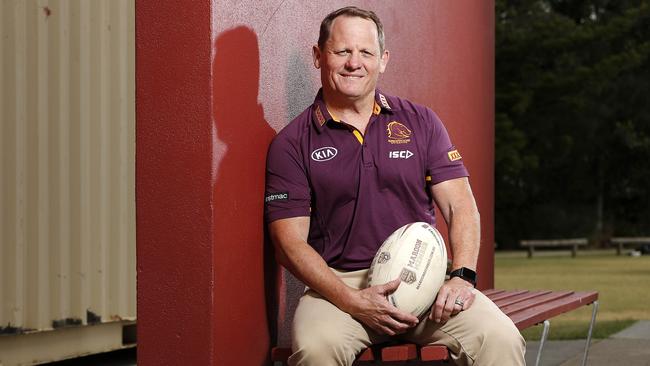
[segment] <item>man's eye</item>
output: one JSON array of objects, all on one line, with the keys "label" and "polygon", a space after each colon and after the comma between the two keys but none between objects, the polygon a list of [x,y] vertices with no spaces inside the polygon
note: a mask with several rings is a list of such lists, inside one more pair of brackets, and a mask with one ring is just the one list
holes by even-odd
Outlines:
[{"label": "man's eye", "polygon": [[342,51],[337,51],[336,54],[339,55],[345,55],[349,52],[346,50],[340,50]]},{"label": "man's eye", "polygon": [[362,53],[366,56],[374,56],[374,54],[372,52],[368,51],[362,51]]}]

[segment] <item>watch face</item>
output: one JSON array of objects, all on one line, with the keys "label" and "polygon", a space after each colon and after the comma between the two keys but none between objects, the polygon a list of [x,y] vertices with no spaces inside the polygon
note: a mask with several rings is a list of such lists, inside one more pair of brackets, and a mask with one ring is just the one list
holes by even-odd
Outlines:
[{"label": "watch face", "polygon": [[451,277],[459,277],[473,284],[474,286],[476,283],[476,272],[468,268],[464,267],[463,267],[453,271],[452,270]]},{"label": "watch face", "polygon": [[462,268],[461,271],[462,271],[462,275],[468,278],[470,278],[474,280],[476,277],[476,272],[473,271],[473,270],[466,268]]}]

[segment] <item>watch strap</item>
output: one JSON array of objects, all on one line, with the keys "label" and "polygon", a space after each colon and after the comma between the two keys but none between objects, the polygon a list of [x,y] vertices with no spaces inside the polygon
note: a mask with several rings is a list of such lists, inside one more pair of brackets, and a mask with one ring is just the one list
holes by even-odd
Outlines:
[{"label": "watch strap", "polygon": [[450,272],[450,279],[454,277],[459,277],[469,282],[475,287],[476,285],[477,279],[477,275],[475,271],[466,267],[462,267],[457,269]]}]

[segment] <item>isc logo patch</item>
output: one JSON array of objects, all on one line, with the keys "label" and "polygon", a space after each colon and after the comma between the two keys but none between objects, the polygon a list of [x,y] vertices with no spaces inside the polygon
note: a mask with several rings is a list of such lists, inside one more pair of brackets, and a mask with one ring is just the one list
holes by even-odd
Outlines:
[{"label": "isc logo patch", "polygon": [[332,147],[323,147],[313,151],[311,154],[311,158],[315,161],[320,162],[327,161],[332,159],[336,156],[338,152],[336,148]]},{"label": "isc logo patch", "polygon": [[394,159],[407,159],[413,156],[414,155],[411,151],[407,150],[402,150],[398,151],[390,151],[389,154],[389,158]]}]

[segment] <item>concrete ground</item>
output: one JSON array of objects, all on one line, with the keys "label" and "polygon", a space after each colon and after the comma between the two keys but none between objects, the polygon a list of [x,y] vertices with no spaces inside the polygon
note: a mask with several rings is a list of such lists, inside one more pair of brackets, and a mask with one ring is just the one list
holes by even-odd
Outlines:
[{"label": "concrete ground", "polygon": [[[594,366],[609,366],[613,365],[628,366],[650,366],[650,321],[640,321],[607,339],[593,341],[589,351],[587,365]],[[585,346],[585,340],[572,340],[570,341],[546,341],[542,355],[540,365],[547,366],[576,366],[581,365]],[[528,342],[526,359],[527,365],[534,365],[540,342]]]},{"label": "concrete ground", "polygon": [[136,366],[136,348],[126,349],[89,356],[45,364],[45,366]]}]

